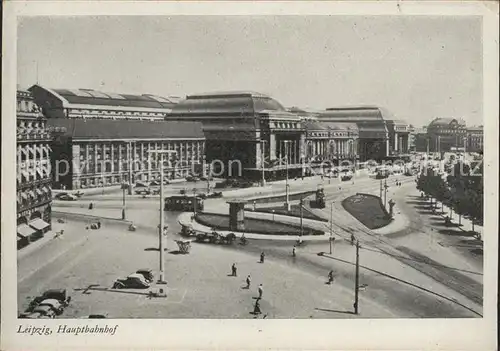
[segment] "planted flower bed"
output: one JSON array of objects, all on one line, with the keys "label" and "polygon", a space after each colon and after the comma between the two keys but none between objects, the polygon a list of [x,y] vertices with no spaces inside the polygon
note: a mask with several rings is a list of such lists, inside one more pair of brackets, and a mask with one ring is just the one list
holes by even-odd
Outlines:
[{"label": "planted flower bed", "polygon": [[[291,209],[292,210],[288,211],[283,207],[279,207],[258,208],[255,212],[273,213],[277,214],[290,216],[295,217],[301,217],[300,210],[300,205],[291,205]],[[303,209],[302,217],[308,219],[316,220],[326,222],[328,222],[328,219],[323,218],[317,215],[305,208]]]},{"label": "planted flower bed", "polygon": [[392,220],[384,210],[383,205],[377,196],[362,194],[356,194],[356,195],[349,197],[342,201],[342,205],[346,211],[370,229],[375,229],[383,227],[389,224]]},{"label": "planted flower bed", "polygon": [[[245,227],[244,232],[260,234],[281,235],[300,235],[300,226],[296,225],[275,222],[271,220],[247,218],[245,220]],[[200,213],[196,215],[196,219],[199,223],[217,230],[230,230],[229,225],[229,216],[227,215],[206,213]],[[303,229],[303,235],[324,235],[322,231],[317,230],[304,226]]]}]

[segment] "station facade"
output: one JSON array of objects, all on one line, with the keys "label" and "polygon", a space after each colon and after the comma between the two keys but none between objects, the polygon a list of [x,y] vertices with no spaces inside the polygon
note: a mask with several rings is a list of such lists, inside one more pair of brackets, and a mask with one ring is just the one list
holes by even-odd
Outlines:
[{"label": "station facade", "polygon": [[17,151],[16,170],[17,218],[17,246],[20,248],[41,237],[47,231],[51,229],[51,204],[52,198],[50,164],[50,135],[46,127],[46,120],[41,113],[30,92],[18,90],[17,95],[17,102],[16,113],[17,121],[16,144]]},{"label": "station facade", "polygon": [[170,97],[166,98],[150,94],[138,95],[110,93],[87,89],[53,89],[36,85],[30,88],[37,103],[41,107],[53,136],[51,159],[55,189],[75,189],[100,187],[123,184],[133,185],[137,181],[147,182],[158,179],[160,174],[160,161],[163,160],[163,171],[167,179],[176,179],[185,177],[202,167],[205,150],[205,141],[200,122],[165,122],[165,117],[179,99]]},{"label": "station facade", "polygon": [[455,150],[463,150],[467,142],[467,129],[464,121],[459,119],[449,118],[435,118],[427,127],[427,136],[429,144],[429,152],[449,152]]}]

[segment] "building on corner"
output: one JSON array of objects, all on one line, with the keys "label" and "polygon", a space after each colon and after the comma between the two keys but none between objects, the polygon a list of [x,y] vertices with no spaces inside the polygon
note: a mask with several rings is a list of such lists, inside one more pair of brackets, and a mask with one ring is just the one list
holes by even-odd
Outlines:
[{"label": "building on corner", "polygon": [[17,205],[17,245],[19,249],[40,238],[51,229],[51,206],[52,196],[51,192],[50,147],[50,135],[46,127],[46,120],[35,103],[32,94],[28,91],[18,90],[17,95],[17,105],[16,109],[17,119],[16,145],[17,149],[16,185]]}]

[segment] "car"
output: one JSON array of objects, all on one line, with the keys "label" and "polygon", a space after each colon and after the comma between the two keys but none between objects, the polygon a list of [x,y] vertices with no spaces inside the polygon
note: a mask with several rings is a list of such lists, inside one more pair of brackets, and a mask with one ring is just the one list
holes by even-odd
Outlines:
[{"label": "car", "polygon": [[[160,180],[154,180],[150,182],[150,186],[160,186],[161,183]],[[164,179],[163,182],[164,185],[166,185],[170,184],[170,180],[166,179]]]},{"label": "car", "polygon": [[30,304],[26,311],[20,315],[20,318],[36,319],[37,318],[56,318],[54,317],[63,313],[65,307],[70,303],[71,299],[67,294],[65,289],[52,289],[45,291],[42,295],[38,296],[30,302]]},{"label": "car", "polygon": [[121,279],[117,279],[114,283],[112,288],[115,289],[123,289],[127,288],[132,289],[145,289],[150,287],[150,284],[142,274],[135,273],[130,275],[126,278]]},{"label": "car", "polygon": [[195,182],[199,180],[199,178],[193,175],[189,175],[185,177],[186,181],[191,182]]},{"label": "car", "polygon": [[151,190],[148,188],[142,188],[135,190],[135,193],[138,195],[147,195],[151,194]]},{"label": "car", "polygon": [[349,170],[342,170],[340,174],[341,174],[340,177],[342,181],[347,181],[353,178],[353,173]]},{"label": "car", "polygon": [[56,199],[63,201],[76,201],[78,198],[74,195],[67,193],[56,197]]},{"label": "car", "polygon": [[150,190],[150,194],[153,195],[159,195],[161,190],[159,187],[157,188],[153,188]]},{"label": "car", "polygon": [[143,268],[136,271],[137,274],[141,274],[145,279],[148,282],[152,282],[154,279],[154,275],[151,269],[147,268]]}]

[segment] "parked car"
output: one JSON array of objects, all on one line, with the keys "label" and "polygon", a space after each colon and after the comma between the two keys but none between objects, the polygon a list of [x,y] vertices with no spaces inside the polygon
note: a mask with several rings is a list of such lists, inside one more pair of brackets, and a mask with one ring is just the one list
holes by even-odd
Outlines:
[{"label": "parked car", "polygon": [[[150,182],[150,186],[160,186],[160,180],[154,180]],[[166,185],[170,184],[170,180],[168,179],[164,179],[163,182],[164,185]]]},{"label": "parked car", "polygon": [[147,268],[143,268],[136,271],[137,274],[141,274],[145,279],[148,282],[152,282],[154,279],[154,275],[151,269]]},{"label": "parked car", "polygon": [[138,195],[149,195],[151,194],[151,190],[148,188],[140,188],[136,190],[135,189],[135,193]]},{"label": "parked car", "polygon": [[195,182],[199,180],[199,178],[193,175],[189,175],[185,177],[186,181],[191,182]]},{"label": "parked car", "polygon": [[71,297],[67,296],[65,289],[53,289],[45,291],[42,295],[38,296],[30,302],[30,304],[26,311],[19,316],[21,318],[35,319],[36,318],[55,318],[55,316],[62,314],[62,313],[71,300]]},{"label": "parked car", "polygon": [[115,289],[123,289],[127,288],[138,289],[142,289],[149,288],[150,284],[145,278],[142,274],[135,273],[130,275],[126,278],[121,279],[117,279],[114,283],[112,288]]},{"label": "parked car", "polygon": [[64,194],[63,194],[55,198],[62,201],[76,201],[78,198],[74,195],[68,193]]},{"label": "parked car", "polygon": [[353,175],[352,171],[348,170],[342,170],[340,173],[341,182],[342,181],[347,181],[351,179],[352,179]]}]

